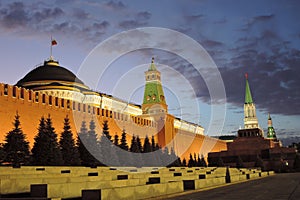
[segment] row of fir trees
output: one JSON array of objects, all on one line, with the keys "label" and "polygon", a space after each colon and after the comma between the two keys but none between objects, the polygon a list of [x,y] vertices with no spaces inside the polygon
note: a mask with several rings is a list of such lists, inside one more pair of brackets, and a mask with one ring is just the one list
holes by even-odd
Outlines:
[{"label": "row of fir trees", "polygon": [[27,139],[21,128],[20,117],[17,112],[13,124],[13,129],[6,134],[4,143],[0,147],[0,164],[5,165],[12,165],[16,167],[23,165],[46,166],[101,166],[135,166],[139,167],[146,166],[207,166],[203,157],[195,156],[190,155],[190,159],[181,161],[172,148],[169,150],[166,146],[162,149],[155,141],[154,137],[145,137],[143,143],[139,136],[132,135],[130,146],[127,142],[127,132],[123,130],[120,139],[117,134],[112,137],[110,134],[107,120],[103,122],[103,130],[99,138],[96,132],[95,120],[91,120],[87,128],[86,121],[82,121],[81,127],[76,140],[74,139],[68,116],[64,118],[63,131],[59,138],[52,124],[52,120],[49,114],[47,118],[41,117],[39,124],[37,133],[34,139],[34,143],[31,151]]}]

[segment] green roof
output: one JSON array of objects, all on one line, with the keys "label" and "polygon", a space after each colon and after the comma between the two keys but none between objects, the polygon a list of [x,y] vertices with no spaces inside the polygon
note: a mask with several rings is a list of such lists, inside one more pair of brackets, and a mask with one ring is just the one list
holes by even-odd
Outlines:
[{"label": "green roof", "polygon": [[272,121],[270,114],[268,114],[268,121],[271,121],[270,123],[268,122],[268,127],[267,138],[272,139],[276,139],[276,135],[275,130],[272,124]]},{"label": "green roof", "polygon": [[146,82],[144,93],[144,97],[143,104],[156,103],[161,103],[166,104],[165,98],[162,86],[159,82]]},{"label": "green roof", "polygon": [[248,81],[248,79],[246,76],[246,82],[245,97],[245,104],[253,103],[253,101],[250,88]]}]

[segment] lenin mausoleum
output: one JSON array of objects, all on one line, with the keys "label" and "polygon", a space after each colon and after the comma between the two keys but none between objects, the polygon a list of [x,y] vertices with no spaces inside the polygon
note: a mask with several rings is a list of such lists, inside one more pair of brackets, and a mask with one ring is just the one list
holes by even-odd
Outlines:
[{"label": "lenin mausoleum", "polygon": [[260,167],[265,170],[286,171],[293,169],[296,152],[295,148],[282,147],[281,142],[277,138],[270,114],[268,116],[268,123],[267,136],[265,137],[262,129],[260,128],[256,114],[256,108],[252,97],[248,80],[248,74],[246,74],[245,102],[244,105],[244,128],[238,130],[237,137],[233,142],[227,142],[227,151],[215,152],[210,152],[208,155],[208,163],[217,165],[221,161],[222,165],[234,167],[248,167],[246,168]]},{"label": "lenin mausoleum", "polygon": [[189,154],[197,154],[207,156],[208,152],[218,152],[227,149],[226,142],[221,140],[204,135],[204,128],[200,125],[188,122],[182,119],[177,118],[168,112],[168,108],[161,81],[161,74],[157,69],[153,58],[145,72],[145,84],[144,97],[141,105],[137,105],[126,102],[116,97],[92,90],[78,77],[73,73],[64,67],[60,66],[59,62],[50,57],[44,64],[33,69],[22,78],[14,85],[0,83],[0,141],[3,142],[6,133],[11,130],[14,117],[18,112],[22,126],[22,129],[26,136],[32,148],[34,139],[37,132],[38,124],[41,117],[50,115],[52,119],[53,125],[57,133],[62,133],[62,123],[67,114],[70,120],[73,133],[78,133],[79,128],[78,125],[84,120],[88,122],[92,119],[96,121],[97,134],[102,133],[102,125],[104,121],[108,121],[109,129],[111,133],[121,135],[123,129],[125,129],[129,136],[127,139],[129,144],[132,134],[138,135],[143,140],[144,136],[153,137],[160,147],[169,149],[173,148],[176,154],[182,158],[188,158]]}]

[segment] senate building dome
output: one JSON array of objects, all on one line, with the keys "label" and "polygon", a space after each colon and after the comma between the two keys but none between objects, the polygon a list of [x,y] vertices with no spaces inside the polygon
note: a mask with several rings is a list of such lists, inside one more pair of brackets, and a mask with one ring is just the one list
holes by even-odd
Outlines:
[{"label": "senate building dome", "polygon": [[84,85],[84,84],[80,79],[76,77],[76,75],[67,69],[63,67],[59,66],[59,62],[52,59],[44,62],[44,64],[34,69],[25,75],[22,79],[17,82],[16,86],[34,90],[49,90],[57,89],[70,90],[74,90],[83,92],[84,91],[89,90],[88,86]]}]

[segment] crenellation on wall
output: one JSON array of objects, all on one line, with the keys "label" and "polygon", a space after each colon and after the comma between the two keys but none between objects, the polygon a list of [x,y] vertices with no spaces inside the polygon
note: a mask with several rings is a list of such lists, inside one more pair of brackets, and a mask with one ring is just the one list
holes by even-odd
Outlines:
[{"label": "crenellation on wall", "polygon": [[[0,119],[5,119],[0,121],[0,140],[3,141],[6,133],[11,130],[14,117],[17,111],[19,113],[22,128],[31,146],[33,145],[34,138],[37,133],[39,121],[42,116],[46,117],[51,116],[56,131],[59,135],[63,130],[63,121],[67,114],[70,120],[73,134],[77,138],[77,133],[80,129],[81,123],[84,119],[88,124],[91,119],[97,120],[97,133],[101,135],[103,122],[107,120],[109,125],[110,133],[121,135],[123,128],[128,134],[128,145],[132,135],[139,135],[142,140],[147,136],[150,137],[154,136],[156,141],[158,141],[160,132],[165,130],[164,134],[168,136],[165,140],[165,145],[169,143],[177,134],[178,131],[183,132],[186,138],[192,137],[196,138],[192,145],[188,150],[198,152],[203,142],[203,133],[204,129],[200,126],[180,120],[176,119],[172,116],[168,114],[164,121],[165,124],[164,129],[160,130],[159,121],[155,121],[155,118],[150,115],[142,115],[141,110],[138,106],[132,105],[122,101],[115,103],[116,99],[102,94],[97,95],[89,94],[83,99],[84,95],[73,91],[58,92],[41,90],[42,91],[35,91],[7,84],[0,83]],[[213,144],[212,150],[220,149],[224,150],[223,142],[208,138],[206,140],[217,144]],[[114,105],[117,108],[113,109]]]},{"label": "crenellation on wall", "polygon": [[[135,119],[131,120],[139,125],[147,126],[151,127],[155,127],[155,122],[150,122],[147,118],[147,123],[143,123],[145,120],[140,117],[131,115],[126,113],[118,112],[107,109],[100,109],[100,105],[96,106],[90,104],[85,101],[81,102],[82,103],[69,99],[61,98],[56,96],[48,95],[49,94],[58,94],[56,93],[49,93],[37,91],[34,91],[19,87],[1,83],[0,86],[0,91],[3,96],[12,101],[16,103],[18,102],[27,103],[32,103],[31,105],[38,107],[44,107],[48,109],[55,110],[70,110],[100,116],[100,115],[117,120],[122,121],[126,121],[130,119],[130,117]],[[90,95],[89,99],[94,99]]]},{"label": "crenellation on wall", "polygon": [[193,124],[180,119],[175,119],[174,122],[174,127],[177,129],[181,130],[186,131],[197,134],[204,135],[204,128],[196,124]]}]

